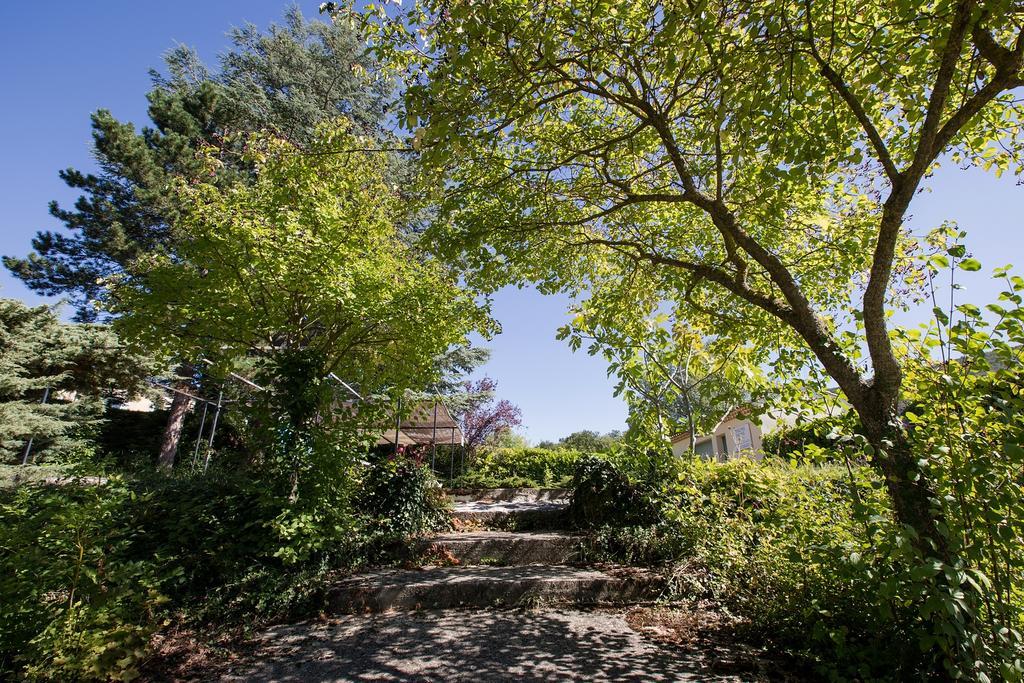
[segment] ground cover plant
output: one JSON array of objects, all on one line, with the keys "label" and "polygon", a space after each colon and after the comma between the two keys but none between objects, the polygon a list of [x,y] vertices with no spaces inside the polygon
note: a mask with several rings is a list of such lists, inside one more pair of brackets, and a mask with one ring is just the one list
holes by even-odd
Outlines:
[{"label": "ground cover plant", "polygon": [[[410,461],[384,458],[374,465],[349,471],[348,502],[295,516],[286,497],[272,495],[273,488],[255,475],[215,471],[207,476],[108,476],[102,483],[21,486],[0,490],[0,592],[5,596],[0,613],[0,672],[42,680],[99,679],[129,680],[151,665],[153,636],[174,627],[215,634],[254,628],[273,619],[307,614],[322,596],[329,576],[373,562],[391,562],[386,550],[408,536],[446,527],[446,504],[438,498],[439,485],[426,469]],[[317,542],[312,546],[307,533],[314,528]],[[356,499],[356,488],[367,492]]]}]

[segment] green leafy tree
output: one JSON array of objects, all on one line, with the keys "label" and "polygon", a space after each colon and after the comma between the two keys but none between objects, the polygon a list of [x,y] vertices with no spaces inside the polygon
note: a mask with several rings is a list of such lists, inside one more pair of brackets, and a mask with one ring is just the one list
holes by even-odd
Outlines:
[{"label": "green leafy tree", "polygon": [[[929,501],[934,492],[926,478],[919,477],[898,414],[902,372],[887,330],[888,290],[906,243],[904,220],[913,196],[944,153],[964,163],[1004,169],[1016,162],[1021,140],[1013,89],[1021,84],[1024,37],[1005,4],[964,2],[868,5],[720,3],[713,6],[637,3],[583,8],[571,3],[526,15],[515,1],[485,4],[422,2],[395,15],[355,13],[370,28],[379,27],[379,52],[409,78],[403,121],[415,127],[424,162],[449,179],[438,236],[490,287],[530,278],[550,289],[580,289],[590,279],[630,278],[643,290],[688,307],[690,322],[760,343],[800,343],[823,365],[857,410],[892,493],[899,518],[920,533],[922,552],[947,554]],[[851,340],[840,326],[842,313],[865,281],[857,319],[863,327]],[[861,340],[869,356],[861,360],[853,348]]]},{"label": "green leafy tree", "polygon": [[[913,241],[904,222],[913,200],[941,159],[1001,171],[1020,168],[1021,110],[1015,89],[1023,85],[1024,31],[1014,5],[1006,0],[941,0],[937,2],[788,3],[725,0],[712,3],[646,2],[556,3],[539,12],[519,0],[485,3],[422,1],[400,11],[335,9],[336,17],[359,20],[377,39],[378,53],[407,78],[404,124],[416,130],[415,140],[431,173],[447,178],[436,235],[443,249],[469,266],[472,281],[488,288],[530,279],[546,290],[582,291],[590,282],[628,281],[648,295],[647,312],[678,305],[699,332],[772,349],[780,374],[791,377],[814,362],[837,384],[859,418],[874,465],[883,476],[897,517],[923,562],[939,562],[940,592],[958,593],[960,559],[936,500],[938,481],[923,468],[900,414],[906,370],[893,344],[887,311],[901,304],[894,283],[917,276],[904,270]],[[951,635],[946,663],[955,674],[964,664],[968,644]],[[959,266],[977,270],[977,262],[966,258]],[[955,617],[970,620],[971,604]]]},{"label": "green leafy tree", "polygon": [[[68,296],[75,306],[77,320],[93,321],[101,314],[105,280],[120,274],[139,257],[160,250],[175,253],[174,231],[170,227],[178,211],[171,181],[178,176],[211,180],[202,174],[212,172],[215,183],[227,186],[251,174],[238,147],[242,134],[268,129],[300,146],[311,141],[317,124],[344,114],[359,133],[374,136],[378,146],[387,137],[382,127],[391,89],[389,81],[377,77],[375,66],[350,27],[305,19],[297,8],[290,9],[283,24],[270,26],[264,33],[251,24],[230,32],[233,47],[220,58],[219,71],[210,71],[188,47],[176,47],[165,56],[166,74],[152,72],[153,88],[147,95],[152,126],[139,130],[102,109],[92,116],[94,150],[100,172],[92,174],[69,168],[60,175],[69,186],[84,193],[70,209],[51,202],[50,213],[64,224],[65,231],[40,231],[32,241],[34,251],[24,258],[4,256],[5,265],[37,293]],[[173,466],[185,418],[192,406],[187,394],[175,393],[158,459],[162,467]],[[195,358],[181,358],[174,383],[176,389],[193,393],[197,390],[197,369],[189,365]],[[410,169],[398,156],[388,157],[399,185]],[[211,170],[203,161],[199,149],[215,149],[221,164]]]},{"label": "green leafy tree", "polygon": [[310,141],[316,123],[345,114],[363,134],[379,134],[389,91],[386,81],[374,80],[375,67],[350,28],[304,19],[298,9],[291,9],[282,25],[273,25],[264,33],[251,24],[231,32],[233,47],[221,57],[219,72],[211,72],[191,49],[180,45],[165,56],[167,75],[152,72],[153,88],[147,95],[152,126],[137,130],[133,124],[119,121],[105,109],[92,114],[94,149],[100,172],[93,174],[69,168],[60,173],[66,185],[83,193],[71,209],[51,202],[50,213],[65,225],[64,232],[42,231],[33,240],[34,252],[23,258],[6,256],[3,263],[32,289],[42,294],[69,296],[80,320],[93,320],[99,314],[104,278],[120,273],[139,256],[161,248],[174,250],[170,224],[175,214],[174,196],[169,190],[170,180],[177,175],[196,177],[207,169],[196,153],[202,147],[213,146],[224,163],[214,170],[218,182],[231,183],[248,174],[235,145],[239,133],[270,130],[300,145]]},{"label": "green leafy tree", "polygon": [[[764,357],[756,347],[729,339],[703,338],[682,319],[670,324],[670,316],[660,311],[648,316],[646,307],[627,305],[617,290],[613,296],[618,305],[607,303],[608,289],[618,289],[622,283],[614,283],[609,287],[596,287],[589,300],[577,306],[577,316],[559,331],[559,337],[567,339],[574,350],[588,342],[588,353],[604,355],[610,371],[620,378],[615,391],[625,397],[630,411],[631,440],[637,443],[651,440],[653,448],[663,451],[670,435],[684,429],[691,434],[709,434],[733,408],[753,406],[765,378],[756,361]],[[691,452],[695,452],[695,439],[690,439]]]},{"label": "green leafy tree", "polygon": [[529,443],[525,436],[511,429],[509,429],[493,435],[492,435],[485,444],[490,447],[505,449],[525,449],[529,448]]},{"label": "green leafy tree", "polygon": [[438,356],[435,360],[435,372],[437,379],[428,387],[421,391],[412,391],[407,396],[412,402],[430,403],[438,397],[453,415],[462,413],[475,401],[481,398],[466,385],[466,378],[488,361],[491,354],[490,349],[466,343],[454,346]]},{"label": "green leafy tree", "polygon": [[16,300],[0,299],[0,452],[4,460],[26,460],[28,441],[32,442],[31,456],[33,461],[66,455],[88,444],[89,428],[102,419],[106,400],[125,400],[141,394],[145,388],[144,379],[154,370],[147,359],[129,351],[108,327],[100,325],[62,323],[50,307],[28,307]]},{"label": "green leafy tree", "polygon": [[[141,258],[110,287],[109,300],[117,329],[162,357],[195,357],[201,354],[225,370],[240,356],[261,359],[268,404],[265,422],[274,432],[267,450],[268,468],[277,467],[291,475],[293,497],[301,474],[309,473],[313,482],[332,476],[344,460],[329,441],[317,442],[335,422],[347,423],[348,411],[337,406],[330,374],[336,374],[368,397],[385,392],[395,398],[407,388],[421,389],[436,380],[436,357],[454,345],[463,344],[470,330],[489,331],[487,314],[439,263],[404,243],[401,232],[402,204],[382,156],[361,151],[369,143],[342,119],[319,126],[317,138],[300,149],[293,143],[265,133],[248,137],[244,160],[254,168],[254,178],[224,187],[214,182],[196,183],[181,179],[174,185],[180,212],[173,228],[178,248],[174,255],[154,253]],[[367,404],[358,410],[364,428],[378,418]],[[214,148],[202,160],[212,169],[221,163]]]},{"label": "green leafy tree", "polygon": [[581,453],[602,453],[611,451],[622,439],[622,434],[618,432],[611,432],[603,434],[593,430],[580,430],[560,439],[556,445],[557,448],[577,451]]}]

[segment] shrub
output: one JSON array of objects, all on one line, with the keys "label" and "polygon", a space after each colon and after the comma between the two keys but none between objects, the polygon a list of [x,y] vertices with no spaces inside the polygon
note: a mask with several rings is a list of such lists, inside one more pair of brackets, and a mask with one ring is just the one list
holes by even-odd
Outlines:
[{"label": "shrub", "polygon": [[359,509],[368,516],[369,528],[383,537],[406,536],[439,529],[447,526],[449,519],[447,499],[438,481],[429,468],[404,457],[382,458],[372,465],[363,482],[364,491],[358,502]]},{"label": "shrub", "polygon": [[[111,465],[122,471],[139,471],[152,468],[155,463],[169,411],[163,409],[146,412],[109,408],[105,414],[96,438],[98,451],[108,457]],[[179,454],[179,462],[186,460],[191,454],[189,447],[190,438],[196,433],[190,424],[184,434]]]},{"label": "shrub", "polygon": [[577,461],[572,483],[573,490],[569,508],[569,517],[574,526],[581,528],[591,528],[604,525],[633,526],[653,524],[657,519],[657,511],[651,500],[610,461],[593,456],[586,456]]},{"label": "shrub", "polygon": [[875,553],[875,540],[862,521],[871,516],[881,525],[892,526],[886,497],[870,470],[794,465],[777,461],[756,462],[744,459],[722,464],[684,461],[675,488],[676,502],[664,513],[683,540],[679,545],[689,551],[680,563],[698,580],[680,582],[687,589],[713,598],[747,619],[752,629],[778,645],[817,663],[824,671],[845,679],[910,675],[920,665],[920,651],[891,647],[887,644],[910,637],[911,621],[897,600],[892,602],[888,618],[878,611],[878,579],[902,570],[892,558]]},{"label": "shrub", "polygon": [[654,566],[666,564],[685,556],[689,553],[689,549],[683,545],[686,541],[669,525],[661,523],[647,526],[618,526],[607,524],[594,529],[584,538],[582,552],[584,560],[592,562],[612,562],[643,566]]},{"label": "shrub", "polygon": [[[53,680],[128,679],[139,674],[139,665],[148,655],[149,638],[175,611],[198,624],[209,618],[225,628],[245,620],[256,623],[290,614],[298,603],[311,597],[321,584],[315,582],[332,568],[361,563],[369,540],[347,506],[326,506],[318,513],[266,494],[265,484],[240,477],[213,474],[203,479],[154,477],[133,480],[111,477],[99,485],[20,486],[0,493],[0,672]],[[317,539],[317,549],[310,552],[309,537]]]},{"label": "shrub", "polygon": [[467,488],[537,488],[550,487],[561,488],[570,485],[576,463],[582,456],[577,451],[534,448],[495,448],[481,451],[472,458],[467,472],[455,480],[454,485]]},{"label": "shrub", "polygon": [[745,620],[751,632],[817,665],[822,673],[842,679],[902,678],[923,668],[920,650],[887,646],[913,637],[913,617],[899,598],[881,599],[879,589],[881,579],[906,570],[895,557],[877,552],[878,529],[869,530],[863,521],[871,517],[879,527],[892,527],[885,493],[869,469],[799,464],[770,459],[760,462],[742,459],[720,464],[680,458],[663,467],[661,492],[646,492],[607,461],[591,459],[581,461],[573,504],[576,523],[592,528],[584,550],[588,559],[653,565],[672,564],[671,585],[677,597],[712,600]]},{"label": "shrub", "polygon": [[7,494],[0,509],[0,594],[4,595],[0,621],[0,671],[11,673],[20,669],[31,677],[55,679],[125,677],[135,676],[149,636],[158,626],[158,609],[166,600],[159,588],[173,578],[162,571],[158,558],[140,558],[132,549],[139,530],[129,508],[133,507],[132,492],[118,483],[100,487],[21,487]]},{"label": "shrub", "polygon": [[766,454],[782,457],[802,457],[809,446],[817,453],[835,454],[834,449],[837,439],[828,437],[834,433],[843,434],[850,431],[850,420],[842,418],[820,417],[805,421],[795,425],[778,429],[764,436],[762,446]]}]

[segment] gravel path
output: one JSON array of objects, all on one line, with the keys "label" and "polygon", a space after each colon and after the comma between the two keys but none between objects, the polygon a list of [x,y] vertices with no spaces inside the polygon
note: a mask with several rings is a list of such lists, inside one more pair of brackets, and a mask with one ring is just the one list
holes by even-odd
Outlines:
[{"label": "gravel path", "polygon": [[752,681],[761,678],[749,670],[737,677],[713,674],[707,660],[646,639],[627,625],[623,610],[553,610],[435,611],[345,617],[274,627],[260,637],[256,653],[237,664],[221,680],[226,682],[259,681],[297,682],[358,681]]}]

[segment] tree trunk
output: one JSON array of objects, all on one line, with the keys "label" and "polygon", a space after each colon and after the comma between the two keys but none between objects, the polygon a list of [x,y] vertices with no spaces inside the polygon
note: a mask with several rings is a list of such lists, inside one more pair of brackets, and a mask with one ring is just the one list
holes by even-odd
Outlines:
[{"label": "tree trunk", "polygon": [[[167,423],[163,435],[158,460],[158,469],[171,470],[174,465],[184,425],[185,419],[193,404],[192,398],[180,393],[174,393]],[[191,385],[187,382],[178,382],[173,386],[180,391],[188,391]]]},{"label": "tree trunk", "polygon": [[934,484],[917,464],[917,459],[897,409],[898,401],[881,399],[875,392],[869,392],[862,404],[854,406],[863,426],[865,436],[876,453],[873,457],[876,467],[884,477],[896,520],[912,528],[917,535],[913,542],[923,557],[934,556],[947,563],[953,563],[947,537],[940,532],[941,514],[933,502],[936,496]]}]

